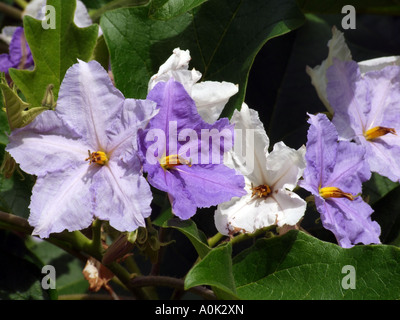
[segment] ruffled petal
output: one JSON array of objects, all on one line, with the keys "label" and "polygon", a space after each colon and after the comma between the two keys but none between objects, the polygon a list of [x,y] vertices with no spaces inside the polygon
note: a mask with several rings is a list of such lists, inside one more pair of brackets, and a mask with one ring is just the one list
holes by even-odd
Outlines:
[{"label": "ruffled petal", "polygon": [[372,172],[376,172],[383,176],[384,176],[395,182],[400,182],[400,164],[398,160],[400,157],[400,137],[398,136],[388,134],[388,135],[379,138],[372,141],[367,141],[363,138],[360,138],[360,141],[366,150],[366,158]]},{"label": "ruffled petal", "polygon": [[252,198],[250,192],[248,194],[240,198],[236,197],[227,202],[220,204],[215,212],[214,219],[217,230],[222,234],[227,235],[239,232],[252,233],[261,228],[275,225],[279,209],[278,203],[273,198]]},{"label": "ruffled petal", "polygon": [[336,187],[346,192],[356,195],[362,192],[362,183],[370,179],[371,175],[369,166],[365,156],[366,152],[364,147],[355,143],[344,141],[340,141],[338,144],[336,164],[334,169],[323,187],[327,187],[329,186]]},{"label": "ruffled petal", "polygon": [[218,119],[222,112],[226,104],[232,96],[238,92],[238,86],[228,82],[205,81],[205,82],[196,83],[192,88],[191,95],[196,104],[197,109],[202,118],[208,123],[212,124]]},{"label": "ruffled petal", "polygon": [[243,103],[240,112],[235,110],[231,118],[231,123],[235,125],[235,138],[233,151],[229,151],[225,163],[229,167],[234,168],[246,176],[256,185],[260,185],[266,183],[267,179],[266,172],[266,159],[268,155],[269,139],[265,131],[263,123],[260,121],[258,112],[248,107],[247,104]]},{"label": "ruffled petal", "polygon": [[91,61],[87,63],[81,61],[73,65],[67,72],[61,86],[56,111],[62,119],[88,141],[93,149],[97,151],[105,148],[109,142],[109,138],[107,135],[107,130],[120,113],[124,103],[124,98],[121,92],[113,86],[106,70],[96,61]]},{"label": "ruffled petal", "polygon": [[34,227],[33,235],[37,235],[42,238],[46,238],[52,233],[59,233],[66,229],[70,231],[74,231],[83,229],[89,226],[93,219],[92,210],[93,199],[89,189],[92,177],[96,170],[94,166],[89,167],[87,163],[74,169],[68,168],[64,171],[57,171],[38,178],[32,192],[30,207],[29,223]]},{"label": "ruffled petal", "polygon": [[286,190],[281,189],[277,191],[279,192],[274,192],[272,196],[278,205],[278,209],[276,213],[276,224],[280,227],[284,225],[288,225],[293,226],[297,224],[304,215],[307,205],[307,204],[300,196],[293,192]]},{"label": "ruffled petal", "polygon": [[279,142],[274,145],[273,151],[268,155],[266,165],[266,175],[267,177],[266,184],[275,189],[284,189],[293,190],[297,185],[298,180],[301,177],[306,166],[305,161],[305,148],[304,146],[297,150],[287,147],[283,142]]},{"label": "ruffled petal", "polygon": [[94,215],[100,219],[109,221],[111,226],[120,231],[133,231],[141,226],[145,226],[145,218],[151,215],[151,208],[152,194],[149,186],[146,180],[137,169],[141,169],[134,165],[127,165],[121,161],[109,161],[107,165],[102,166],[93,177],[93,181],[90,189],[93,194],[94,200]]},{"label": "ruffled petal", "polygon": [[337,143],[338,135],[335,127],[328,119],[325,114],[320,114],[314,115],[309,115],[309,121],[310,125],[307,136],[306,153],[305,155],[307,166],[304,171],[303,176],[303,180],[299,181],[299,185],[314,194],[318,194],[319,186],[325,186],[336,164],[337,148]]},{"label": "ruffled petal", "polygon": [[317,208],[321,215],[321,219],[323,226],[334,234],[340,246],[347,248],[351,247],[359,243],[366,244],[379,244],[380,227],[378,223],[371,220],[372,208],[359,197],[353,201],[343,198],[324,200],[319,197],[315,198]]},{"label": "ruffled petal", "polygon": [[197,207],[209,207],[229,200],[233,197],[242,196],[246,194],[244,187],[245,185],[243,176],[238,174],[232,169],[231,169],[222,164],[218,165],[194,165],[190,167],[185,165],[176,167],[174,170],[178,172],[180,177],[184,182],[185,188],[190,194]]},{"label": "ruffled petal", "polygon": [[371,107],[371,101],[367,100],[368,94],[368,87],[366,82],[361,81],[361,75],[357,63],[353,61],[343,62],[336,59],[331,67],[327,71],[327,77],[328,81],[327,90],[327,96],[330,104],[334,111],[334,116],[332,120],[337,129],[341,139],[350,140],[354,138],[354,136],[362,134],[365,130],[367,125],[367,120]]},{"label": "ruffled petal", "polygon": [[334,112],[328,100],[326,91],[327,85],[326,72],[328,68],[332,65],[334,59],[338,59],[344,61],[349,61],[352,59],[350,50],[349,49],[345,42],[344,36],[342,32],[338,31],[336,27],[332,27],[332,39],[328,41],[328,46],[329,50],[328,57],[319,65],[313,68],[307,66],[306,71],[311,78],[313,84],[319,97],[324,104],[328,111],[333,114]]},{"label": "ruffled petal", "polygon": [[21,169],[28,173],[40,176],[56,171],[68,168],[75,168],[85,164],[85,160],[88,156],[89,145],[72,129],[59,118],[56,112],[49,110],[41,113],[28,125],[19,129],[13,130],[9,137],[9,143],[6,149],[20,165]]}]

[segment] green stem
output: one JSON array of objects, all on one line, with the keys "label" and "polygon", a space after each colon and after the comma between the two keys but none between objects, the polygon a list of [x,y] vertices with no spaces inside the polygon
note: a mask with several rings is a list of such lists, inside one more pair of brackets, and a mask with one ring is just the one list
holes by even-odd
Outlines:
[{"label": "green stem", "polygon": [[96,219],[92,224],[92,236],[91,245],[94,251],[103,252],[103,248],[101,242],[101,231],[102,221],[98,219]]},{"label": "green stem", "polygon": [[239,243],[246,240],[254,238],[258,236],[262,235],[268,231],[273,229],[276,227],[274,226],[269,226],[261,229],[259,229],[252,233],[242,233],[232,238],[230,241],[232,245],[235,244]]},{"label": "green stem", "polygon": [[208,239],[208,244],[211,248],[215,247],[220,240],[225,236],[223,235],[222,234],[218,232],[218,233]]},{"label": "green stem", "polygon": [[25,9],[28,4],[25,0],[14,0],[15,3],[23,9]]},{"label": "green stem", "polygon": [[18,20],[22,20],[22,11],[18,9],[4,3],[0,3],[0,12],[2,12],[11,17]]}]

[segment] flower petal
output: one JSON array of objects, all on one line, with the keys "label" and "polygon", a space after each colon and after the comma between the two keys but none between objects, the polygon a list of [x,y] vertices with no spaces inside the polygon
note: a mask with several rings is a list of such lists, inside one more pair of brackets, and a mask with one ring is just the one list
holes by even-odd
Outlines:
[{"label": "flower petal", "polygon": [[370,179],[371,175],[370,169],[368,163],[365,158],[366,149],[362,146],[352,142],[343,141],[339,141],[337,151],[336,164],[334,169],[328,179],[323,186],[324,187],[332,186],[341,189],[342,191],[356,195],[362,192],[362,183]]},{"label": "flower petal", "polygon": [[305,155],[305,148],[304,146],[297,150],[287,147],[283,142],[279,142],[274,145],[273,151],[268,155],[266,165],[266,175],[267,177],[266,184],[275,189],[284,189],[293,190],[297,185],[297,183],[303,172],[306,166],[304,157]]},{"label": "flower petal", "polygon": [[328,111],[333,114],[334,112],[328,100],[326,90],[327,84],[326,73],[327,69],[331,66],[333,61],[335,58],[344,61],[349,61],[352,59],[350,51],[345,42],[344,36],[342,32],[338,31],[336,27],[332,27],[332,39],[328,41],[328,46],[329,50],[328,57],[318,66],[311,68],[307,66],[306,71],[310,77],[319,97],[324,104]]},{"label": "flower petal", "polygon": [[141,169],[136,166],[129,166],[121,161],[109,161],[107,165],[102,166],[93,177],[93,182],[90,189],[94,196],[94,215],[100,219],[109,221],[111,226],[120,231],[134,231],[140,226],[145,226],[145,218],[151,214],[151,208],[152,194],[149,186],[146,180],[137,169]]},{"label": "flower petal", "polygon": [[284,225],[288,225],[293,226],[297,224],[304,215],[307,205],[307,204],[300,196],[293,192],[286,190],[281,189],[277,192],[273,193],[272,197],[278,205],[277,218],[276,216],[277,225],[280,227]]},{"label": "flower petal", "polygon": [[400,164],[398,160],[400,157],[400,145],[399,136],[387,135],[371,141],[367,141],[363,138],[360,138],[360,142],[366,149],[366,157],[369,165],[372,172],[376,172],[383,176],[384,176],[395,182],[400,182]]},{"label": "flower petal", "polygon": [[[260,185],[266,183],[267,179],[266,172],[266,159],[268,155],[269,139],[265,131],[263,123],[260,121],[258,112],[248,107],[247,104],[243,103],[240,112],[235,110],[231,118],[231,123],[235,125],[235,133],[234,150],[228,152],[228,157],[225,162],[227,166],[234,168],[246,176],[256,185]],[[242,154],[245,148],[245,155]]]},{"label": "flower petal", "polygon": [[158,111],[154,102],[149,100],[142,100],[126,99],[124,103],[120,114],[114,119],[113,123],[109,125],[109,129],[105,131],[109,139],[109,143],[105,148],[109,154],[110,157],[122,157],[128,161],[132,150],[138,150],[137,140],[138,130],[145,128],[150,120]]},{"label": "flower petal", "polygon": [[67,72],[61,86],[56,111],[63,120],[72,127],[80,134],[87,139],[93,150],[100,150],[108,145],[109,139],[107,135],[107,130],[115,118],[120,114],[124,102],[124,98],[121,92],[113,86],[106,70],[96,61],[91,61],[87,63],[81,61],[73,65]]},{"label": "flower petal", "polygon": [[360,81],[361,75],[357,63],[353,61],[343,62],[336,59],[331,67],[327,71],[327,98],[334,111],[334,116],[332,120],[337,129],[341,139],[349,140],[353,139],[355,135],[363,134],[367,125],[367,116],[370,111],[371,105],[370,101],[366,100],[368,96],[367,91],[369,86],[364,82]]},{"label": "flower petal", "polygon": [[65,229],[72,231],[84,229],[89,226],[93,219],[92,210],[92,205],[93,199],[89,190],[90,181],[96,168],[85,164],[74,169],[68,168],[64,171],[57,171],[38,178],[32,192],[30,211],[29,222],[34,228],[33,235],[38,235],[42,238],[47,238],[50,233],[56,233],[61,232]]},{"label": "flower petal", "polygon": [[242,196],[246,194],[244,190],[244,179],[242,175],[236,174],[235,170],[229,168],[222,164],[218,165],[206,165],[180,166],[175,169],[179,174],[180,177],[184,180],[185,188],[190,194],[197,207],[209,207],[229,200],[233,197]]},{"label": "flower petal", "polygon": [[238,86],[228,82],[204,81],[206,82],[197,83],[192,86],[191,96],[195,102],[198,111],[201,116],[207,123],[212,124],[218,119],[231,96],[235,95],[238,91]]},{"label": "flower petal", "polygon": [[152,76],[149,82],[148,89],[149,92],[154,88],[157,83],[162,82],[168,82],[172,78],[177,81],[181,83],[190,94],[192,87],[201,77],[201,73],[195,70],[189,71],[188,69],[189,63],[191,59],[189,50],[182,50],[179,48],[175,48],[172,55],[170,56],[164,64],[159,67],[158,73]]},{"label": "flower petal", "polygon": [[250,192],[248,194],[240,198],[236,197],[227,202],[218,205],[217,209],[214,216],[215,224],[218,231],[222,234],[227,235],[239,232],[253,233],[258,229],[276,224],[276,221],[279,209],[278,203],[271,198],[264,199],[262,198],[252,198]]},{"label": "flower petal", "polygon": [[305,155],[307,166],[304,171],[303,176],[303,180],[299,181],[299,185],[314,194],[318,194],[318,190],[320,186],[324,186],[335,166],[337,153],[337,140],[338,138],[336,128],[328,119],[325,114],[320,114],[314,115],[309,115],[309,121],[310,125],[307,136],[306,155]]},{"label": "flower petal", "polygon": [[345,198],[331,199],[326,201],[319,197],[315,198],[317,208],[321,215],[321,220],[324,227],[333,232],[340,246],[347,248],[351,247],[359,243],[368,244],[379,244],[380,227],[378,223],[371,220],[372,208],[359,197],[352,201]]},{"label": "flower petal", "polygon": [[9,142],[6,149],[20,165],[21,169],[31,174],[41,176],[55,171],[78,167],[85,163],[88,153],[88,144],[72,129],[61,120],[55,111],[50,110],[43,112],[36,117],[33,122],[22,128],[11,131]]}]

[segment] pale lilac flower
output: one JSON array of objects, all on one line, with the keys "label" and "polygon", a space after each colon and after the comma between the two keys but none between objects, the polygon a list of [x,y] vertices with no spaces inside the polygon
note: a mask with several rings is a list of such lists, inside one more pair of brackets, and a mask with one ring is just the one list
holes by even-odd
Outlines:
[{"label": "pale lilac flower", "polygon": [[235,170],[226,167],[223,163],[223,154],[232,147],[233,127],[225,117],[212,124],[206,123],[198,113],[194,102],[180,83],[171,79],[166,82],[160,82],[151,90],[147,98],[156,102],[160,112],[150,121],[148,126],[140,135],[140,153],[144,163],[143,170],[148,173],[147,178],[150,184],[160,190],[167,192],[172,206],[172,212],[182,219],[188,219],[196,213],[197,208],[209,207],[231,199],[232,197],[244,195],[244,177],[236,174]]},{"label": "pale lilac flower", "polygon": [[327,71],[327,98],[334,111],[334,116],[332,120],[338,131],[340,139],[353,140],[366,148],[366,157],[371,170],[396,182],[400,181],[400,137],[395,133],[400,131],[400,66],[387,66],[377,71],[369,71],[362,75],[357,63],[353,61],[346,62],[335,60],[333,64]]},{"label": "pale lilac flower", "polygon": [[[241,141],[235,140],[235,149],[229,152],[226,164],[244,175],[246,184],[245,188],[246,194],[241,197],[236,197],[229,201],[219,205],[215,213],[215,223],[219,232],[225,235],[241,232],[252,233],[258,229],[273,225],[281,227],[285,225],[295,226],[303,216],[306,208],[306,202],[293,192],[305,167],[304,155],[305,151],[304,145],[298,151],[288,147],[282,142],[275,143],[272,153],[268,153],[269,139],[256,111],[248,108],[247,104],[243,104],[240,113],[236,109],[231,119],[231,123],[235,125],[235,132],[241,131]],[[241,152],[237,153],[238,146],[246,146],[246,157],[244,158]],[[254,161],[254,165],[247,164],[245,158]]]},{"label": "pale lilac flower", "polygon": [[210,124],[214,123],[219,117],[230,97],[234,95],[238,92],[238,86],[228,82],[206,81],[198,82],[202,76],[200,72],[194,69],[188,70],[189,63],[191,59],[189,50],[183,50],[176,48],[164,64],[160,66],[158,73],[152,76],[148,85],[148,91],[154,88],[154,87],[159,81],[166,82],[171,78],[181,83],[190,96],[195,102],[198,112],[205,121]]},{"label": "pale lilac flower", "polygon": [[299,181],[299,185],[314,195],[316,207],[320,214],[323,226],[334,234],[340,246],[347,248],[359,243],[367,244],[379,243],[380,227],[377,222],[371,220],[372,208],[361,198],[362,183],[369,179],[371,175],[368,164],[365,160],[365,149],[360,145],[346,141],[338,141],[338,135],[335,127],[324,114],[310,115],[306,149],[306,158],[307,166],[303,174],[304,180]]},{"label": "pale lilac flower", "polygon": [[151,212],[150,204],[152,200],[150,187],[141,173],[141,165],[137,155],[137,130],[145,126],[154,113],[155,105],[152,101],[127,99],[112,84],[106,71],[95,60],[88,63],[80,61],[68,70],[61,85],[56,110],[43,111],[30,125],[13,131],[9,137],[10,141],[6,149],[15,159],[23,171],[37,176],[37,180],[32,192],[29,222],[34,228],[33,234],[45,238],[55,232],[80,230],[89,226],[94,218],[109,221],[111,226],[121,231],[132,231],[141,226],[145,226],[144,218],[149,216]]},{"label": "pale lilac flower", "polygon": [[[326,91],[327,83],[326,72],[333,63],[334,59],[337,59],[343,61],[352,61],[352,55],[345,41],[344,34],[334,27],[332,29],[332,37],[328,42],[328,46],[329,52],[327,58],[319,65],[312,68],[307,65],[306,70],[307,74],[309,75],[319,97],[329,112],[333,115],[334,111],[328,101]],[[359,67],[362,75],[369,71],[378,71],[389,65],[400,65],[400,56],[391,56],[387,57],[382,57],[358,62]]]},{"label": "pale lilac flower", "polygon": [[32,55],[24,34],[24,29],[21,27],[17,27],[13,34],[12,39],[9,46],[9,53],[7,54],[5,53],[0,55],[0,72],[8,73],[9,68],[25,69],[30,68],[34,64]]}]

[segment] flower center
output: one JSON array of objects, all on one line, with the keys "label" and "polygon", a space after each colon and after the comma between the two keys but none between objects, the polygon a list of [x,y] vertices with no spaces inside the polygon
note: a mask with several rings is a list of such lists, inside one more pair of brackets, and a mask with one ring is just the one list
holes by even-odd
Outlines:
[{"label": "flower center", "polygon": [[256,196],[260,198],[263,197],[268,197],[272,192],[269,186],[265,184],[264,185],[256,186],[258,187],[253,187],[253,184],[251,188],[252,192],[252,197]]},{"label": "flower center", "polygon": [[177,166],[182,165],[189,165],[187,166],[191,167],[191,161],[185,159],[178,155],[168,155],[170,156],[165,156],[160,159],[159,162],[161,166],[164,170],[168,170],[172,169]]},{"label": "flower center", "polygon": [[396,132],[394,128],[389,128],[378,126],[365,131],[364,134],[365,138],[370,141],[374,139],[378,138],[385,135],[389,133],[396,135]]},{"label": "flower center", "polygon": [[346,198],[352,201],[357,197],[350,193],[343,192],[341,189],[334,187],[325,187],[319,189],[319,195],[325,199],[328,198]]},{"label": "flower center", "polygon": [[89,157],[85,159],[85,161],[89,161],[89,165],[93,163],[96,163],[100,165],[104,165],[108,162],[108,158],[106,154],[104,152],[100,151],[93,152],[93,154],[89,149],[88,151]]}]

